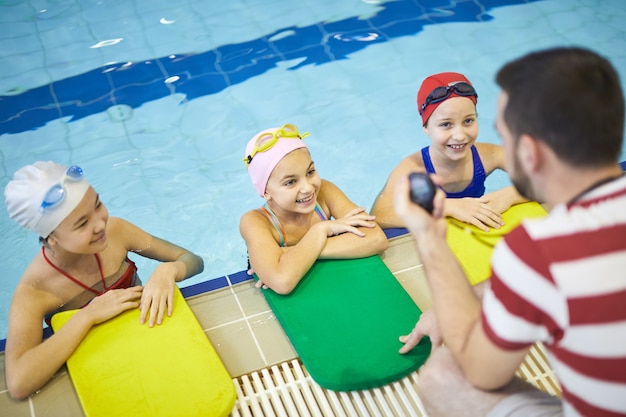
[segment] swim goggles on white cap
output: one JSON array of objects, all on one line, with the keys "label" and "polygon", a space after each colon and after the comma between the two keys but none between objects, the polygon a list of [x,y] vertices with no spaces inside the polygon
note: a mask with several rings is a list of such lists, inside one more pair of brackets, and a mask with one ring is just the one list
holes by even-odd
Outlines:
[{"label": "swim goggles on white cap", "polygon": [[47,209],[58,205],[64,198],[67,193],[63,184],[65,180],[76,182],[82,180],[84,175],[81,167],[74,165],[66,169],[64,177],[61,182],[54,185],[48,190],[44,197],[39,209],[41,213]]}]

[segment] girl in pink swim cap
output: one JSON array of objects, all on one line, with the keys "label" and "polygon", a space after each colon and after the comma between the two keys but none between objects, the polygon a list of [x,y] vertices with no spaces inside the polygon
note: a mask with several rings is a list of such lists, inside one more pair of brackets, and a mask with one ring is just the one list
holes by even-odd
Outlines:
[{"label": "girl in pink swim cap", "polygon": [[247,244],[250,266],[259,279],[257,287],[269,288],[278,293],[289,294],[318,258],[360,258],[380,253],[387,248],[388,243],[385,235],[375,222],[375,218],[349,200],[341,190],[331,182],[320,178],[303,139],[308,133],[300,134],[295,125],[287,124],[279,128],[266,129],[256,134],[247,144],[244,161],[256,192],[266,200],[262,207],[245,213],[240,219],[240,232]]},{"label": "girl in pink swim cap", "polygon": [[507,187],[485,195],[485,179],[496,169],[504,170],[504,153],[502,147],[494,144],[477,142],[478,128],[476,105],[478,96],[472,84],[464,75],[454,72],[445,72],[432,75],[426,78],[421,85],[417,97],[417,105],[423,130],[431,138],[431,144],[403,159],[391,173],[383,189],[376,198],[372,210],[382,228],[405,227],[393,208],[394,190],[399,178],[407,176],[412,172],[426,172],[430,174],[436,174],[447,196],[444,215],[475,226],[486,231],[503,226],[502,213],[512,205],[526,201],[512,186]]}]

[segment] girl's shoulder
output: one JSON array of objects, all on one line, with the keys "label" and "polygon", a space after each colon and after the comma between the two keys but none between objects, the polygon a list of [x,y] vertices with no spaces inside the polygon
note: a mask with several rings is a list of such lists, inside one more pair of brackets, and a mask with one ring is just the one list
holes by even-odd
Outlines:
[{"label": "girl's shoulder", "polygon": [[420,149],[421,150],[410,155],[403,160],[403,163],[405,160],[407,164],[412,165],[417,168],[424,168],[424,161],[422,153],[422,150]]},{"label": "girl's shoulder", "polygon": [[425,170],[425,166],[421,151],[421,150],[404,158],[394,169],[390,175],[391,176],[395,177],[407,175],[411,172],[416,171],[421,171]]},{"label": "girl's shoulder", "polygon": [[486,171],[490,172],[498,168],[500,169],[504,169],[504,150],[500,145],[488,143],[476,142],[475,146],[478,152],[480,158]]},{"label": "girl's shoulder", "polygon": [[253,209],[247,211],[243,213],[240,219],[241,221],[251,219],[257,219],[255,218],[265,217],[266,210],[264,206],[260,206],[260,207]]},{"label": "girl's shoulder", "polygon": [[124,219],[116,217],[110,217],[107,226],[107,238],[109,243],[102,253],[115,254],[114,257],[126,257],[128,251],[143,251],[152,244],[152,235],[133,223]]},{"label": "girl's shoulder", "polygon": [[[63,291],[63,287],[58,285],[61,274],[53,269],[46,261],[40,249],[29,265],[28,265],[19,281],[14,293],[14,299],[28,300],[33,301],[46,312],[51,311],[56,307],[63,303],[63,299],[59,295],[59,291]],[[61,282],[65,282],[66,278],[62,278]],[[42,275],[48,279],[41,279]]]},{"label": "girl's shoulder", "polygon": [[338,186],[331,181],[325,179],[321,179],[321,185],[320,190],[325,190],[323,191],[330,190],[338,189]]},{"label": "girl's shoulder", "polygon": [[121,218],[117,217],[110,216],[108,220],[107,226],[107,230],[109,233],[118,231],[123,230],[129,225],[134,226],[133,224],[128,221]]},{"label": "girl's shoulder", "polygon": [[499,152],[503,150],[501,145],[483,142],[475,142],[475,146],[479,152],[479,153],[486,152],[484,153],[495,152]]},{"label": "girl's shoulder", "polygon": [[38,252],[31,261],[24,271],[20,280],[20,283],[25,283],[35,288],[40,281],[44,281],[46,280],[41,280],[41,276],[48,275],[51,271],[47,269],[50,267],[45,260],[43,256],[41,248],[39,248]]},{"label": "girl's shoulder", "polygon": [[253,209],[246,211],[241,215],[241,219],[248,218],[252,218],[265,217],[267,213],[266,204],[264,201],[261,205]]},{"label": "girl's shoulder", "polygon": [[269,220],[267,211],[262,206],[257,208],[250,210],[242,214],[240,218],[240,232],[244,232],[249,229],[258,227],[260,225],[265,225],[269,224]]},{"label": "girl's shoulder", "polygon": [[346,211],[356,207],[356,206],[340,188],[332,182],[327,180],[322,180],[322,185],[317,197],[317,202],[324,212],[327,218],[340,218]]},{"label": "girl's shoulder", "polygon": [[333,199],[338,197],[345,198],[345,194],[337,185],[332,182],[328,180],[322,179],[321,182],[321,186],[318,195],[318,203],[326,202]]},{"label": "girl's shoulder", "polygon": [[317,197],[317,203],[321,206],[326,212],[330,203],[331,206],[333,201],[337,195],[343,195],[343,192],[339,188],[339,187],[329,180],[321,179],[321,185]]},{"label": "girl's shoulder", "polygon": [[107,225],[107,238],[110,243],[125,242],[130,234],[138,227],[126,220],[116,217],[110,216]]}]

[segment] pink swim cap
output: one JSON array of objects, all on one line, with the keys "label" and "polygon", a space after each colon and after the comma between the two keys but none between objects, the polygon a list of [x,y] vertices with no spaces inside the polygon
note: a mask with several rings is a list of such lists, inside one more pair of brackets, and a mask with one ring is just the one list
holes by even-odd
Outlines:
[{"label": "pink swim cap", "polygon": [[[294,125],[286,124],[279,128],[270,128],[257,133],[248,143],[246,147],[246,156],[243,161],[248,164],[247,168],[254,187],[258,194],[262,197],[264,196],[268,180],[277,164],[288,154],[293,151],[300,148],[304,148],[308,149],[302,138],[308,135],[308,133],[300,134]],[[264,151],[258,150],[254,152],[255,149],[262,148],[264,144],[268,144],[276,138],[276,142]]]}]

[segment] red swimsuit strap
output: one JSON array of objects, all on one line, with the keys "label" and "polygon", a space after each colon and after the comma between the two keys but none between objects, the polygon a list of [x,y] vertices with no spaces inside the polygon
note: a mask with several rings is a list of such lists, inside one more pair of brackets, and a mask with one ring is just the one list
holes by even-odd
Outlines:
[{"label": "red swimsuit strap", "polygon": [[96,294],[96,295],[100,295],[107,291],[106,285],[100,260],[98,255],[94,253],[99,270],[104,290],[100,292],[84,284],[80,281],[70,275],[55,265],[49,260],[45,253],[45,249],[42,245],[42,254],[44,258],[50,266],[73,282],[86,290],[90,291]]}]

